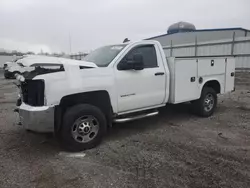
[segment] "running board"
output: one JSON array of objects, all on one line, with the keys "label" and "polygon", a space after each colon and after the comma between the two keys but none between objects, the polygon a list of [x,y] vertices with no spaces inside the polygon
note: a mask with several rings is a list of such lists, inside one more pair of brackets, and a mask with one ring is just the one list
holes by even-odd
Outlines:
[{"label": "running board", "polygon": [[113,121],[116,123],[122,123],[135,120],[144,118],[154,116],[159,114],[159,112],[157,111],[156,111],[149,113],[145,114],[141,114],[141,115],[134,116],[123,118],[114,119]]}]

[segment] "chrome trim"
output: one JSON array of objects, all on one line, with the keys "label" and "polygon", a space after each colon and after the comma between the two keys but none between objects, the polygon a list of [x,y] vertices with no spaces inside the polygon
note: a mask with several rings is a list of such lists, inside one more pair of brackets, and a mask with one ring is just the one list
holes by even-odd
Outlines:
[{"label": "chrome trim", "polygon": [[144,118],[154,116],[160,114],[158,113],[160,112],[156,111],[154,112],[153,112],[145,114],[139,115],[132,117],[114,119],[113,121],[116,123],[122,123],[135,120]]},{"label": "chrome trim", "polygon": [[54,130],[54,107],[52,106],[47,106],[35,107],[22,103],[20,107],[19,108],[19,115],[21,124],[23,125],[26,130],[31,130],[31,131],[44,133],[47,132],[53,132]]}]

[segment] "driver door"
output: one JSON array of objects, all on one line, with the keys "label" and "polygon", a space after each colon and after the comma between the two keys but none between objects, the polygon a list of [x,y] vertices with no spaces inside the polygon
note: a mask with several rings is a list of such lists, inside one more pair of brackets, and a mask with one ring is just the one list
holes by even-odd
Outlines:
[{"label": "driver door", "polygon": [[[126,54],[122,61],[118,63],[115,74],[116,78],[116,84],[118,100],[118,111],[119,113],[138,109],[150,107],[162,104],[164,100],[165,94],[165,87],[166,77],[163,65],[158,65],[156,50],[154,45],[141,45],[133,48]],[[133,58],[134,54],[141,54],[143,58],[143,62],[144,66],[142,70],[132,70],[134,69],[126,70],[119,70],[119,63],[125,63]]]}]

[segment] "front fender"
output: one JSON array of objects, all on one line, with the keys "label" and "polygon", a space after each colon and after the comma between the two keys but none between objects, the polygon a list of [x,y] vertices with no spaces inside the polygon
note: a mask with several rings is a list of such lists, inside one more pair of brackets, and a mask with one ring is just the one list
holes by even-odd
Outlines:
[{"label": "front fender", "polygon": [[45,93],[47,105],[58,105],[63,97],[74,94],[90,92],[103,90],[108,92],[111,102],[112,107],[114,112],[117,112],[117,105],[116,94],[115,83],[112,69],[108,68],[101,68],[81,69],[73,67],[66,71],[36,76],[34,79],[43,79],[45,82]]}]

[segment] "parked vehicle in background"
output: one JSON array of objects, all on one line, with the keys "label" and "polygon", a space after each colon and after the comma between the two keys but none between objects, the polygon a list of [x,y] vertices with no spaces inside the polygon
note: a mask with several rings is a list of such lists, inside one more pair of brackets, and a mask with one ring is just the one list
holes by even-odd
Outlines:
[{"label": "parked vehicle in background", "polygon": [[[28,56],[21,56],[16,58],[12,61],[4,63],[3,70],[4,68],[4,77],[7,79],[15,78],[14,76],[14,72],[13,74],[11,71],[9,71],[11,68],[12,67],[20,66],[18,64],[18,60],[22,59],[23,58]],[[18,70],[17,72],[20,74],[20,73]]]},{"label": "parked vehicle in background", "polygon": [[8,66],[9,65],[13,63],[14,62],[5,62],[3,66],[3,69],[6,69]]},{"label": "parked vehicle in background", "polygon": [[14,64],[15,63],[11,63],[11,66],[5,68],[4,71],[4,77],[7,79],[13,79],[15,78],[15,74],[21,74],[23,73],[19,71],[21,70],[23,65],[19,63],[14,62],[16,63]]},{"label": "parked vehicle in background", "polygon": [[[84,61],[77,61],[58,58],[58,62],[53,64],[62,67],[54,72],[33,70],[25,76],[18,76],[17,78],[21,83],[21,91],[22,101],[19,107],[19,113],[21,122],[26,129],[38,132],[54,132],[58,137],[63,146],[69,150],[78,151],[94,147],[100,143],[107,129],[111,126],[113,122],[120,123],[156,115],[158,114],[158,108],[163,107],[167,104],[176,104],[186,102],[191,102],[195,113],[203,117],[211,116],[214,112],[217,104],[217,94],[223,94],[234,90],[235,58],[178,58],[172,57],[166,59],[163,49],[159,42],[147,40],[148,41],[133,42],[102,47],[92,52],[85,57]],[[33,60],[33,66],[38,67],[47,63],[46,59],[39,59],[40,63],[34,63],[39,60]]]},{"label": "parked vehicle in background", "polygon": [[9,68],[14,65],[16,65],[16,63],[18,60],[23,58],[24,57],[28,57],[26,56],[14,56],[12,61],[5,62],[3,65],[3,68],[4,70]]}]

